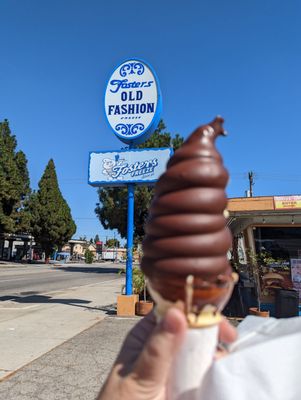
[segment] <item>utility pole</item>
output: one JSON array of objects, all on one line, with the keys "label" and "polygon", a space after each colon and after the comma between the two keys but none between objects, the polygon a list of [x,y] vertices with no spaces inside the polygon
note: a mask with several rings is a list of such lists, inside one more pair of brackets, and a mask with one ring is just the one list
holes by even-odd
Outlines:
[{"label": "utility pole", "polygon": [[253,197],[253,188],[252,188],[254,184],[254,179],[253,181],[254,175],[252,171],[251,170],[248,174],[249,184],[249,189],[250,197]]},{"label": "utility pole", "polygon": [[117,251],[116,238],[116,234],[114,230],[114,260],[116,263],[117,259]]}]

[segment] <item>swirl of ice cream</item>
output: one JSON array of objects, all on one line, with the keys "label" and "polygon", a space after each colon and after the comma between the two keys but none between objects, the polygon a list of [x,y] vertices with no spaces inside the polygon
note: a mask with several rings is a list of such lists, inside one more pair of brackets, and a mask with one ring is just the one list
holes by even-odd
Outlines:
[{"label": "swirl of ice cream", "polygon": [[224,134],[222,117],[216,117],[214,121],[197,129],[174,154],[168,162],[166,171],[160,178],[155,187],[155,194],[145,228],[146,235],[143,244],[143,256],[141,268],[149,279],[154,290],[158,291],[165,298],[176,301],[184,296],[184,284],[188,275],[193,275],[197,282],[216,282],[219,276],[227,276],[231,274],[231,269],[227,257],[227,252],[231,245],[231,234],[226,225],[226,219],[223,214],[227,204],[225,189],[228,179],[228,174],[223,165],[223,161],[215,146],[215,140],[219,135]]}]

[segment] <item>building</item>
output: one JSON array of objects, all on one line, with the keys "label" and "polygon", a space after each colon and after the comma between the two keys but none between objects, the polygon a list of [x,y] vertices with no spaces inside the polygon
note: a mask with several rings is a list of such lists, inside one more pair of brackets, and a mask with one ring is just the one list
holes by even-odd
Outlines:
[{"label": "building", "polygon": [[235,245],[233,249],[235,261],[246,261],[245,248],[257,253],[263,249],[267,250],[276,258],[284,258],[288,261],[293,258],[297,258],[301,257],[301,196],[264,196],[259,197],[229,198],[228,203],[229,218],[228,223],[233,235],[236,244],[241,238],[239,246]]},{"label": "building", "polygon": [[33,250],[35,245],[33,236],[29,234],[16,234],[0,233],[0,259],[4,260],[21,261],[25,261],[29,259],[33,259]]},{"label": "building", "polygon": [[96,257],[96,245],[93,243],[88,242],[90,241],[83,240],[71,239],[62,247],[62,251],[67,252],[69,252],[71,257],[75,259],[78,259],[83,258],[87,249],[91,251],[95,259]]},{"label": "building", "polygon": [[229,198],[227,209],[229,213],[228,225],[233,235],[232,258],[233,264],[241,269],[246,274],[250,271],[251,257],[265,257],[266,262],[262,268],[260,278],[261,302],[266,303],[274,303],[276,289],[296,289],[299,293],[299,299],[301,299],[301,195],[291,195],[289,196],[272,196],[233,198]]}]

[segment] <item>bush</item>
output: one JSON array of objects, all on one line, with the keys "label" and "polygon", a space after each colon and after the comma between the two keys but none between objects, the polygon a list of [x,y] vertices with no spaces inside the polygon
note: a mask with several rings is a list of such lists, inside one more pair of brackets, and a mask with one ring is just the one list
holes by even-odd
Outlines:
[{"label": "bush", "polygon": [[142,295],[145,287],[145,278],[143,273],[139,268],[135,267],[134,267],[132,271],[133,289],[134,294]]},{"label": "bush", "polygon": [[[132,269],[132,278],[133,290],[133,294],[138,294],[140,299],[141,298],[145,298],[143,299],[146,300],[147,292],[145,278],[144,274],[139,267],[135,267],[133,268]],[[124,268],[119,271],[119,274],[125,274],[126,270]]]},{"label": "bush", "polygon": [[94,256],[93,258],[93,254],[88,248],[85,252],[85,263],[92,264],[93,260]]}]

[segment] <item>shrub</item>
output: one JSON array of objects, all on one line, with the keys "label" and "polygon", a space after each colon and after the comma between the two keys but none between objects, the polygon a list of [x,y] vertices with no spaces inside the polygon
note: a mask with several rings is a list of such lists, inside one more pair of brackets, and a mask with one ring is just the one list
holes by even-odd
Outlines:
[{"label": "shrub", "polygon": [[[144,274],[139,267],[134,267],[132,270],[132,275],[133,293],[139,295],[139,298],[142,298],[146,301],[147,293],[145,278]],[[119,271],[119,274],[125,274],[126,270],[124,268]]]},{"label": "shrub", "polygon": [[92,264],[93,260],[93,254],[88,248],[85,252],[85,263]]}]

